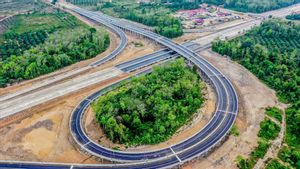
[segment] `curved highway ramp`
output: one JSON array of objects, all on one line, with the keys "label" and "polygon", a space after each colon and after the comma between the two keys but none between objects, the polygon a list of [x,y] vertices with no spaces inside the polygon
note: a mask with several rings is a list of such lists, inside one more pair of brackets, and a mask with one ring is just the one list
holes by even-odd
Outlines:
[{"label": "curved highway ramp", "polygon": [[[155,151],[145,152],[126,152],[118,151],[106,148],[92,141],[86,134],[81,124],[82,117],[86,109],[92,101],[113,88],[113,87],[118,85],[118,82],[89,96],[80,103],[74,110],[71,116],[70,123],[70,130],[75,140],[81,149],[96,156],[113,161],[124,162],[116,164],[96,164],[92,165],[70,164],[38,163],[12,162],[0,162],[0,168],[10,167],[19,168],[132,168],[138,169],[143,168],[169,168],[179,165],[196,157],[205,155],[222,141],[229,132],[236,119],[238,108],[238,100],[237,95],[231,83],[223,74],[207,61],[186,46],[177,44],[166,38],[149,31],[139,28],[117,19],[104,15],[104,14],[92,12],[78,8],[71,9],[72,10],[87,18],[100,22],[105,25],[112,25],[120,29],[143,36],[156,42],[166,47],[176,55],[181,56],[192,63],[200,69],[201,71],[211,83],[217,94],[217,107],[214,115],[207,125],[197,133],[191,137],[175,145]],[[136,64],[142,63],[137,60]],[[127,66],[136,65],[132,63]],[[160,57],[156,55],[154,58]]]}]

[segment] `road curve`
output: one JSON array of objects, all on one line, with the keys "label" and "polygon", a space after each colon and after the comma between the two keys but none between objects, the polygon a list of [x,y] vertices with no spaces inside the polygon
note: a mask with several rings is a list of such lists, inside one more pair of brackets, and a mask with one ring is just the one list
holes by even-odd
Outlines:
[{"label": "road curve", "polygon": [[124,30],[132,32],[144,36],[161,44],[171,49],[196,65],[207,77],[211,81],[217,92],[218,106],[215,114],[211,121],[200,131],[192,137],[168,148],[155,151],[145,152],[122,152],[106,148],[92,141],[86,134],[81,125],[81,121],[84,110],[88,107],[91,102],[98,97],[103,94],[101,91],[89,97],[82,102],[74,112],[71,119],[71,126],[70,124],[71,131],[76,141],[81,147],[83,149],[92,154],[112,161],[125,162],[136,162],[149,163],[149,161],[158,161],[175,156],[179,163],[187,160],[197,155],[202,154],[207,151],[222,139],[227,134],[235,119],[237,114],[238,108],[237,102],[238,102],[237,96],[235,91],[229,80],[224,77],[221,72],[204,59],[200,57],[195,53],[189,49],[181,45],[179,45],[166,38],[149,31],[141,29],[100,13],[92,12],[75,7],[74,11],[81,14],[81,15],[94,20],[98,19],[107,22]]},{"label": "road curve", "polygon": [[120,38],[120,42],[118,46],[113,52],[101,59],[90,64],[89,66],[90,66],[94,67],[99,66],[103,64],[112,59],[113,59],[121,53],[125,48],[127,44],[127,39],[125,33],[117,27],[100,19],[93,20],[104,25],[107,27],[116,34]]},{"label": "road curve", "polygon": [[[235,120],[238,110],[238,100],[237,95],[230,81],[219,71],[212,65],[204,59],[189,49],[181,45],[179,45],[166,38],[156,34],[121,22],[105,15],[88,11],[78,8],[74,8],[73,10],[81,15],[91,19],[101,21],[103,24],[108,23],[121,29],[141,35],[165,46],[174,51],[188,60],[198,67],[211,83],[214,87],[217,94],[217,103],[218,103],[215,114],[205,127],[193,136],[175,145],[160,150],[148,152],[135,152],[133,153],[117,151],[103,147],[95,143],[89,138],[87,136],[81,125],[82,116],[85,110],[93,100],[110,90],[113,86],[110,86],[100,91],[93,94],[82,101],[76,108],[71,116],[70,129],[75,141],[79,144],[82,149],[94,155],[113,161],[127,162],[128,163],[112,164],[87,165],[75,164],[61,164],[39,163],[32,163],[12,162],[10,163],[0,162],[0,167],[31,168],[167,168],[181,164],[191,159],[205,154],[223,140],[223,138],[227,135]],[[113,85],[119,85],[117,83]]]}]

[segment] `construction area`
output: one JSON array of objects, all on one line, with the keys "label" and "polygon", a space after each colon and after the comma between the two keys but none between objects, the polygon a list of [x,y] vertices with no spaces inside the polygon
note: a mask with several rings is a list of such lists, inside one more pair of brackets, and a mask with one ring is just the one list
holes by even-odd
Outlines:
[{"label": "construction area", "polygon": [[[134,75],[151,66],[132,72],[124,72],[118,69],[116,65],[154,52],[165,48],[159,44],[141,36],[126,32],[127,44],[125,48],[116,58],[97,67],[89,67],[90,64],[106,56],[116,49],[120,41],[119,37],[109,29],[110,45],[106,51],[91,59],[79,62],[49,74],[30,80],[23,81],[4,88],[0,88],[0,117],[9,116],[0,120],[0,160],[50,162],[59,163],[108,164],[113,163],[80,151],[70,132],[70,116],[78,104],[88,96],[113,83]],[[272,90],[245,68],[237,63],[214,52],[208,47],[197,53],[223,73],[232,83],[238,95],[238,101],[239,109],[235,124],[240,134],[236,136],[230,135],[223,141],[222,145],[212,151],[206,157],[193,159],[181,166],[186,169],[194,169],[203,168],[210,169],[237,168],[235,161],[238,155],[247,156],[257,145],[257,135],[260,123],[264,118],[264,109],[273,106],[283,108],[287,106],[279,101],[274,90]],[[247,15],[238,14],[221,8],[204,4],[194,10],[179,11],[173,16],[181,18],[186,34],[173,40],[177,43],[183,43],[189,41],[193,41],[205,47],[217,38],[231,38],[239,35],[261,22]],[[112,143],[105,135],[95,118],[95,113],[90,106],[86,111],[83,121],[84,130],[93,141],[105,147],[122,151],[138,152],[156,150],[170,146],[194,135],[210,121],[216,108],[216,94],[213,88],[207,84],[205,90],[205,101],[203,105],[188,123],[180,128],[170,139],[159,144],[130,147],[120,144]],[[93,27],[104,27],[72,11],[68,11],[85,23]]]}]

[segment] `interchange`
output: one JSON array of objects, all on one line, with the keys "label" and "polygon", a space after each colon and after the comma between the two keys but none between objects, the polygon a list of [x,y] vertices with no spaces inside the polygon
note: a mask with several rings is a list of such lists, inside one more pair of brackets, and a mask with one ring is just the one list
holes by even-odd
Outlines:
[{"label": "interchange", "polygon": [[[174,57],[182,56],[198,67],[209,80],[215,88],[218,100],[218,105],[215,113],[211,120],[203,129],[193,136],[185,140],[180,143],[161,150],[150,152],[139,152],[135,153],[121,152],[105,148],[91,141],[86,135],[81,125],[82,116],[85,110],[93,100],[105,93],[112,87],[110,86],[93,94],[85,99],[75,108],[70,121],[70,130],[76,142],[86,151],[96,156],[113,161],[130,162],[130,163],[107,165],[98,164],[94,165],[64,164],[46,164],[45,167],[56,168],[62,167],[71,168],[139,168],[162,168],[175,166],[191,159],[197,156],[203,155],[206,153],[217,144],[226,136],[234,122],[238,111],[237,98],[236,92],[228,79],[223,76],[221,72],[204,59],[199,56],[193,51],[183,45],[179,45],[166,38],[160,36],[152,32],[146,31],[135,27],[122,24],[105,15],[92,12],[83,11],[76,9],[72,9],[82,15],[105,25],[112,25],[120,29],[117,31],[122,31],[121,29],[139,34],[155,41],[167,47],[172,50],[169,54],[175,52]],[[26,165],[39,166],[39,168],[43,168],[37,163],[23,163]],[[23,164],[18,164],[12,163],[18,166],[22,166]],[[128,65],[131,66],[136,64],[134,62]],[[2,165],[8,165],[6,164],[0,163],[0,169]],[[97,62],[97,64],[101,64],[106,61],[101,62]],[[136,63],[144,63],[140,61]]]}]

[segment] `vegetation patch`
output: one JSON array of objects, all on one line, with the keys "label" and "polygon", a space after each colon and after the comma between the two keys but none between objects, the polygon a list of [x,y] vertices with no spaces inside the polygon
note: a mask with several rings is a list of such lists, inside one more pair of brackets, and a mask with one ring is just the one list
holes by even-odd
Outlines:
[{"label": "vegetation patch", "polygon": [[288,144],[282,148],[278,155],[281,160],[289,164],[293,167],[296,168],[300,168],[300,118],[300,103],[299,101],[295,104],[294,104],[287,109],[286,110],[286,123],[287,127],[286,129],[285,142]]},{"label": "vegetation patch", "polygon": [[21,55],[25,51],[40,44],[44,43],[50,34],[58,30],[67,29],[67,28],[72,29],[76,27],[82,26],[80,22],[73,16],[69,14],[62,12],[58,10],[53,13],[40,13],[24,14],[15,16],[9,26],[10,28],[1,35],[0,34],[0,38],[2,41],[0,44],[0,59],[5,60],[9,57],[13,55]]},{"label": "vegetation patch", "polygon": [[[91,5],[93,10],[100,10],[105,13],[112,16],[117,17],[123,18],[143,24],[149,26],[154,27],[156,33],[165,36],[169,38],[173,38],[181,36],[183,33],[182,27],[179,19],[176,18],[171,15],[171,10],[162,3],[137,3],[136,0],[117,0],[119,1],[105,2],[96,2],[97,5]],[[86,3],[78,1],[70,0],[68,1],[81,5],[89,5],[90,3],[86,1]]]},{"label": "vegetation patch", "polygon": [[294,20],[300,20],[300,13],[294,13],[285,17],[287,18],[285,19]]},{"label": "vegetation patch", "polygon": [[[300,76],[300,64],[299,60],[300,54],[300,25],[292,22],[287,22],[279,20],[271,20],[265,22],[260,26],[253,29],[246,33],[246,35],[229,41],[217,41],[213,43],[212,49],[220,54],[229,56],[244,66],[252,72],[259,78],[268,84],[271,88],[275,89],[281,101],[288,102],[295,102],[300,100],[300,87],[299,89],[300,82],[299,80]],[[269,40],[262,40],[267,39]]]},{"label": "vegetation patch", "polygon": [[274,122],[267,118],[265,118],[265,120],[260,123],[260,130],[258,134],[259,137],[267,140],[272,140],[276,138],[277,137],[280,130],[280,126],[279,126]]},{"label": "vegetation patch", "polygon": [[266,11],[273,10],[281,8],[298,3],[300,2],[300,0],[203,0],[202,2],[219,5],[223,5],[226,9],[227,8],[243,12],[248,12],[261,13]]},{"label": "vegetation patch", "polygon": [[[241,169],[252,169],[258,160],[259,159],[264,157],[267,151],[271,144],[271,141],[277,137],[280,130],[280,126],[279,126],[274,122],[267,118],[265,118],[260,124],[260,129],[258,133],[259,140],[258,142],[258,146],[252,151],[247,159],[242,157],[243,156],[238,156],[236,160],[237,164],[237,166]],[[265,113],[267,113],[269,109],[266,109]]]},{"label": "vegetation patch", "polygon": [[238,156],[236,160],[238,168],[243,169],[252,169],[258,160],[259,159],[264,157],[267,151],[270,146],[270,142],[269,144],[266,140],[261,139],[263,140],[258,141],[258,146],[250,153],[250,157],[247,159],[243,158],[242,156]]},{"label": "vegetation patch", "polygon": [[238,135],[239,137],[240,133],[236,125],[232,125],[234,126],[231,128],[230,134],[232,134],[232,135],[237,137]]},{"label": "vegetation patch", "polygon": [[0,0],[0,16],[3,15],[12,15],[18,13],[27,13],[37,11],[46,11],[51,10],[47,4],[42,2],[41,0]]},{"label": "vegetation patch", "polygon": [[292,169],[289,167],[287,167],[280,163],[278,160],[274,159],[270,161],[265,168],[266,169]]},{"label": "vegetation patch", "polygon": [[271,107],[266,109],[266,114],[271,117],[275,119],[279,122],[283,121],[282,120],[282,112],[279,108],[275,107]]},{"label": "vegetation patch", "polygon": [[125,83],[118,88],[101,97],[92,104],[92,108],[96,114],[96,118],[102,127],[108,138],[114,142],[124,143],[129,145],[150,144],[154,144],[164,141],[175,133],[177,129],[186,123],[201,106],[204,100],[201,93],[203,86],[197,73],[189,69],[182,58],[159,67],[155,67],[153,73],[134,78],[129,82]]},{"label": "vegetation patch", "polygon": [[[285,162],[296,168],[300,168],[300,145],[300,95],[300,64],[299,60],[300,56],[300,25],[296,23],[279,20],[271,20],[265,22],[259,26],[247,32],[245,36],[228,41],[218,41],[213,44],[213,50],[223,55],[229,56],[246,67],[272,88],[275,89],[280,100],[290,104],[290,107],[285,110],[286,116],[286,130],[285,139],[286,147],[282,149],[279,155],[280,159]],[[268,124],[269,122],[263,123],[265,132],[261,134],[262,137],[265,133],[267,138],[273,138],[273,135],[276,127]],[[282,118],[278,110],[270,108],[272,109],[267,110],[267,114],[279,120]],[[272,133],[266,132],[271,128]]]},{"label": "vegetation patch", "polygon": [[278,155],[279,158],[283,161],[287,163],[291,166],[295,168],[300,168],[300,155],[299,150],[296,149],[296,148],[289,146],[291,147],[287,146],[284,146],[280,151]]},{"label": "vegetation patch", "polygon": [[47,12],[44,11],[18,15],[12,19],[8,29],[3,34],[0,34],[0,87],[5,87],[7,84],[16,82],[27,79],[31,79],[77,62],[83,60],[91,58],[104,51],[108,47],[110,42],[108,33],[104,30],[91,28],[81,22],[71,15],[56,9],[53,9]]}]

